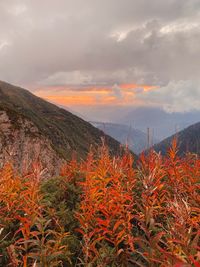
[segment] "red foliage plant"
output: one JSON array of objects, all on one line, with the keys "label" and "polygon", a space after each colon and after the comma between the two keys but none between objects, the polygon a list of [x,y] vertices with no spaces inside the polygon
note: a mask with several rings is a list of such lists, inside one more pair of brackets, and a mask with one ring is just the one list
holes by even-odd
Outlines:
[{"label": "red foliage plant", "polygon": [[95,159],[91,153],[86,161],[81,168],[86,178],[81,184],[83,193],[79,211],[77,213],[77,217],[80,223],[80,231],[83,237],[83,257],[82,261],[84,266],[178,266],[199,266],[200,256],[200,179],[200,161],[196,155],[188,155],[184,158],[179,158],[177,154],[176,141],[174,141],[167,157],[163,157],[152,150],[146,157],[143,153],[139,161],[138,167],[134,169],[133,164],[133,158],[129,153],[125,153],[122,157],[117,157],[111,158],[105,146],[98,152],[99,157]]},{"label": "red foliage plant", "polygon": [[[74,218],[80,224],[74,235],[78,235],[81,248],[81,252],[73,251],[80,256],[76,262],[77,266],[97,267],[118,266],[153,266],[169,267],[200,266],[200,160],[197,155],[188,154],[184,157],[180,158],[177,153],[176,141],[174,141],[167,156],[163,156],[151,150],[148,155],[143,154],[135,165],[133,157],[127,150],[123,155],[112,157],[105,146],[101,147],[97,153],[90,152],[86,160],[78,162],[74,159],[61,169],[62,191],[68,190],[66,184],[71,186],[71,190],[80,186],[81,191]],[[10,266],[62,266],[66,263],[61,256],[68,249],[61,241],[70,234],[61,226],[54,210],[46,208],[44,200],[45,196],[40,192],[40,168],[36,165],[32,174],[18,176],[10,165],[6,165],[0,172],[0,212],[1,220],[0,243],[5,245],[10,262]],[[65,197],[69,197],[69,190]]]},{"label": "red foliage plant", "polygon": [[61,245],[61,240],[69,233],[64,233],[57,222],[57,226],[52,230],[49,226],[53,219],[51,220],[47,220],[47,215],[48,211],[42,203],[43,197],[40,192],[40,168],[39,164],[34,164],[32,173],[21,176],[17,175],[10,164],[6,164],[0,171],[0,181],[1,185],[0,190],[0,201],[1,227],[1,244],[7,240],[7,255],[2,255],[4,258],[9,257],[10,261],[10,266],[16,267],[21,266],[58,266],[59,261],[58,256],[67,248]]}]

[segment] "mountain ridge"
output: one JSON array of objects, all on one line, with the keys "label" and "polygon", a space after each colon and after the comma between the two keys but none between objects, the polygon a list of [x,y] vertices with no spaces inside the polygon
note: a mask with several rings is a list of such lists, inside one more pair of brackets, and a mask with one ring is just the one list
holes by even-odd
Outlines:
[{"label": "mountain ridge", "polygon": [[177,139],[178,153],[181,156],[189,152],[190,153],[194,153],[200,155],[200,122],[196,122],[198,123],[193,124],[186,128],[169,137],[165,139],[159,143],[153,146],[153,149],[158,152],[161,152],[162,154],[166,154],[171,145],[173,139],[175,138]]},{"label": "mountain ridge", "polygon": [[[90,123],[101,130],[106,134],[107,134],[112,137],[118,141],[122,144],[128,146],[130,150],[134,152],[135,154],[139,154],[147,148],[147,133],[146,135],[143,131],[133,128],[130,124],[129,126],[125,124],[106,122],[98,122],[90,121]],[[159,141],[155,140],[152,140],[153,144],[157,143]]]},{"label": "mountain ridge", "polygon": [[[71,158],[72,153],[76,153],[79,159],[85,157],[89,151],[91,146],[96,147],[102,143],[102,136],[105,136],[106,143],[112,153],[118,153],[120,150],[120,143],[108,136],[98,129],[94,127],[89,123],[78,117],[70,112],[44,100],[34,95],[27,90],[20,87],[14,86],[8,83],[0,81],[0,111],[4,113],[2,118],[7,118],[5,123],[14,129],[15,129],[15,133],[19,138],[19,132],[23,125],[23,120],[27,126],[34,125],[35,129],[34,133],[32,132],[27,133],[29,127],[23,128],[23,136],[29,137],[37,132],[37,136],[43,136],[48,142],[47,147],[50,145],[55,153],[61,159],[67,160]],[[1,128],[3,124],[2,121],[0,124],[1,135],[2,137],[4,132]],[[0,155],[2,152],[0,149]]]}]

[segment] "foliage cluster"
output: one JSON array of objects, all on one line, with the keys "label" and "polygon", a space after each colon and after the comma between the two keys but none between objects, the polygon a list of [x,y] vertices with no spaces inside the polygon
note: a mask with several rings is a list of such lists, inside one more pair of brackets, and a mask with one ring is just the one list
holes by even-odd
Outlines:
[{"label": "foliage cluster", "polygon": [[63,254],[65,256],[66,260],[70,262],[69,251],[67,246],[64,241],[68,237],[69,233],[64,230],[53,210],[47,205],[44,197],[40,191],[41,182],[40,180],[41,172],[40,167],[37,163],[33,167],[33,173],[20,176],[17,175],[11,166],[8,164],[0,170],[0,180],[1,184],[0,191],[0,252],[0,266],[11,266],[15,267],[22,266],[40,266],[44,267],[49,266],[61,266]]},{"label": "foliage cluster", "polygon": [[200,266],[200,159],[195,155],[189,154],[183,158],[179,158],[177,154],[176,142],[174,141],[168,154],[165,158],[151,150],[148,155],[142,155],[136,166],[134,164],[132,155],[127,152],[120,156],[110,156],[107,148],[102,146],[97,153],[90,152],[86,160],[78,163],[74,158],[61,169],[60,176],[41,182],[39,165],[34,165],[32,173],[19,176],[15,173],[10,165],[6,165],[0,172],[1,185],[0,190],[0,247],[1,251],[0,266],[23,266],[85,266],[89,267],[130,266],[172,266],[177,267]]}]

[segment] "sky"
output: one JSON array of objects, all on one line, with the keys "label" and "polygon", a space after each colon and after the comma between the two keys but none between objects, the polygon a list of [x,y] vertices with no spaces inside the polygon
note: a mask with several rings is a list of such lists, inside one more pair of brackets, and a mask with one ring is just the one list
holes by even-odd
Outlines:
[{"label": "sky", "polygon": [[27,88],[37,95],[57,104],[71,108],[78,111],[82,107],[96,107],[104,109],[106,107],[158,107],[168,112],[187,112],[200,109],[200,0],[80,0],[0,0],[0,79]]}]

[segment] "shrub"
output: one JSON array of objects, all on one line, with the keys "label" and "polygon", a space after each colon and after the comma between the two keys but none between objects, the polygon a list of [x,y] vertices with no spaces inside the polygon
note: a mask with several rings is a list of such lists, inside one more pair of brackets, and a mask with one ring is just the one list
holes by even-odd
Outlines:
[{"label": "shrub", "polygon": [[176,141],[174,141],[168,155],[164,157],[151,150],[147,155],[142,154],[136,165],[132,156],[127,151],[121,156],[111,156],[104,145],[96,153],[90,152],[86,160],[78,163],[74,158],[61,169],[60,176],[41,181],[40,176],[41,171],[39,164],[34,164],[32,174],[18,175],[9,164],[3,167],[0,172],[0,266],[62,266],[85,266],[89,267],[130,266],[169,267],[200,266],[200,160],[197,155],[189,154],[182,158],[177,157]]}]

